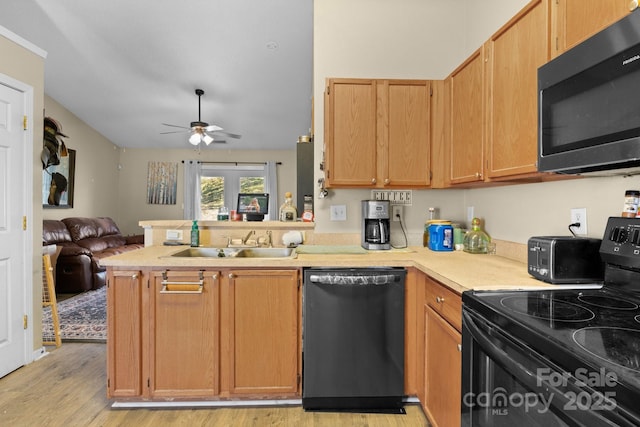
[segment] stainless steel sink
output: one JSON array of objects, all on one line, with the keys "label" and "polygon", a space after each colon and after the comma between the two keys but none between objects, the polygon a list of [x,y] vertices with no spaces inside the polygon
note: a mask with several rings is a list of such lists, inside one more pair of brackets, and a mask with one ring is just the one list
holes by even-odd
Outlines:
[{"label": "stainless steel sink", "polygon": [[272,258],[294,258],[297,256],[295,248],[189,248],[170,255],[173,257],[190,257],[213,258]]},{"label": "stainless steel sink", "polygon": [[241,249],[229,248],[201,248],[192,247],[170,255],[173,257],[205,257],[210,258],[221,257],[219,258],[228,257],[235,257],[240,250]]},{"label": "stainless steel sink", "polygon": [[295,248],[243,248],[237,253],[236,257],[241,258],[241,257],[248,258],[295,258],[297,255]]}]

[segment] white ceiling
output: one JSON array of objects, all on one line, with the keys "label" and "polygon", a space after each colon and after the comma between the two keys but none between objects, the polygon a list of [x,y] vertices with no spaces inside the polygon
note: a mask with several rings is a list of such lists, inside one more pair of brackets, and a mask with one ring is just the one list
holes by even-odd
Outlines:
[{"label": "white ceiling", "polygon": [[160,123],[187,126],[198,118],[197,87],[206,91],[202,99],[202,120],[243,136],[239,140],[227,138],[226,145],[211,144],[208,149],[294,149],[298,136],[308,133],[311,123],[312,81],[312,28],[313,0],[44,0],[1,0],[0,5],[0,25],[48,52],[45,64],[45,93],[51,97],[118,146],[136,148],[190,148],[188,133],[164,135],[159,133],[171,130]]}]

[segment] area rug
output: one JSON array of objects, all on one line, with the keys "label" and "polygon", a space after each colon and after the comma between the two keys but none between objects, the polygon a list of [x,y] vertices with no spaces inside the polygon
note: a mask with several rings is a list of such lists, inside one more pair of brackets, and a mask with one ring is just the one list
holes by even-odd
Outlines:
[{"label": "area rug", "polygon": [[[60,332],[62,341],[99,342],[106,342],[107,333],[106,316],[106,285],[97,290],[88,291],[57,303],[60,323]],[[53,341],[54,337],[53,325],[50,306],[43,309],[43,337],[44,341]]]}]

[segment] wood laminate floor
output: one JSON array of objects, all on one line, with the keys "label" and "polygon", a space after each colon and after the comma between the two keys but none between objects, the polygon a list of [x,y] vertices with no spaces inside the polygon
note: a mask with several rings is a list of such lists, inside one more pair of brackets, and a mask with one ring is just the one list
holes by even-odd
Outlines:
[{"label": "wood laminate floor", "polygon": [[419,405],[406,405],[407,415],[326,413],[322,412],[306,412],[300,407],[165,409],[111,409],[112,402],[106,396],[106,348],[105,344],[83,343],[64,343],[59,349],[52,348],[47,356],[0,379],[0,426],[24,427],[124,426],[148,427],[169,426],[283,426],[338,427],[343,426],[380,427],[429,426]]}]

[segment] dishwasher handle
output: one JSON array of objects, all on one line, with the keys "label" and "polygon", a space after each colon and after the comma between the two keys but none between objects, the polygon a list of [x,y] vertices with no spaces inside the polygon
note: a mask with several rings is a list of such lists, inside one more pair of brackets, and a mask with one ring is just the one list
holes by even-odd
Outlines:
[{"label": "dishwasher handle", "polygon": [[399,281],[402,276],[395,274],[356,274],[344,275],[327,273],[325,274],[309,274],[309,282],[326,285],[388,285]]}]

